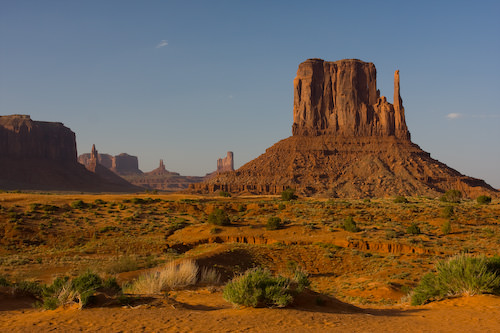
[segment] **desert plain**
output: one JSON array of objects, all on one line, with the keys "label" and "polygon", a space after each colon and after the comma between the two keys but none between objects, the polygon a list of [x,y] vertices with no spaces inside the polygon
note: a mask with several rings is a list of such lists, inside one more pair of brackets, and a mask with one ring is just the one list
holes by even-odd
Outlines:
[{"label": "desert plain", "polygon": [[[284,200],[279,196],[232,196],[142,193],[130,194],[82,194],[24,193],[16,191],[0,193],[0,277],[9,282],[0,287],[0,330],[25,332],[36,331],[103,331],[107,332],[152,331],[200,332],[332,331],[373,332],[384,331],[421,332],[444,331],[496,332],[500,326],[500,297],[492,295],[462,295],[417,306],[410,305],[411,293],[425,274],[434,270],[436,263],[460,253],[491,256],[497,255],[500,242],[500,201],[494,198],[490,204],[480,204],[471,199],[463,199],[458,203],[443,202],[437,198],[425,197],[353,199],[303,198]],[[289,276],[297,266],[308,274],[310,285],[285,308],[235,306],[223,298],[223,288],[229,280],[254,267],[263,267],[275,275]],[[104,278],[115,278],[125,293],[120,296],[99,295],[83,309],[71,302],[52,310],[44,308],[36,297],[14,287],[16,283],[50,284],[58,277],[73,278],[89,270]],[[171,263],[187,261],[193,261],[199,268],[215,271],[218,279],[152,293],[129,288],[141,276]],[[209,215],[219,209],[227,213],[230,225],[209,224]],[[282,220],[278,228],[269,228],[269,222],[273,217]],[[354,222],[356,228],[346,231],[346,221]]]}]

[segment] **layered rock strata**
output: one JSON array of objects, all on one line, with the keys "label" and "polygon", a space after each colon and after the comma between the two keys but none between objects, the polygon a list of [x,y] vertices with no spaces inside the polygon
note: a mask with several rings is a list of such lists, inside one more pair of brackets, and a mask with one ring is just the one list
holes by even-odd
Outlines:
[{"label": "layered rock strata", "polygon": [[310,59],[300,64],[294,82],[294,98],[292,136],[277,143],[260,156],[233,172],[222,173],[200,184],[193,185],[190,190],[202,193],[224,191],[236,193],[267,194],[278,194],[288,187],[296,189],[299,194],[339,197],[380,197],[396,195],[421,195],[436,196],[449,189],[460,189],[467,197],[474,197],[481,194],[498,195],[498,191],[479,179],[468,177],[434,159],[410,140],[410,133],[405,122],[405,111],[400,93],[400,83],[399,70],[394,74],[394,104],[389,103],[385,97],[381,96],[376,84],[376,70],[374,64],[352,59],[329,62],[318,59]]}]

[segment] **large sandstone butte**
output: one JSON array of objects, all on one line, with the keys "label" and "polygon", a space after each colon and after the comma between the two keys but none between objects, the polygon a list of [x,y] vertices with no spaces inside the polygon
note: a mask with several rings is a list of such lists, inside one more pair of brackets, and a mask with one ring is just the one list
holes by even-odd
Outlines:
[{"label": "large sandstone butte", "polygon": [[75,133],[61,123],[51,122],[34,121],[27,115],[10,115],[8,116],[0,116],[0,189],[54,190],[77,191],[134,191],[138,188],[124,181],[116,182],[105,179],[89,171],[82,165],[78,163],[75,137]]},{"label": "large sandstone butte", "polygon": [[481,194],[498,195],[498,191],[479,179],[468,177],[434,159],[410,140],[410,135],[405,120],[405,112],[400,94],[399,70],[395,72],[394,85],[394,104],[389,103],[385,97],[381,96],[376,84],[376,70],[373,64],[354,59],[327,62],[320,59],[310,59],[300,64],[294,82],[293,136],[279,142],[267,149],[265,153],[233,172],[222,173],[200,184],[193,185],[192,190],[203,193],[223,190],[235,193],[268,194],[277,194],[287,188],[294,188],[302,195],[325,195],[335,197],[379,197],[397,195],[422,195],[435,196],[449,189],[460,189],[467,197],[474,197]]}]

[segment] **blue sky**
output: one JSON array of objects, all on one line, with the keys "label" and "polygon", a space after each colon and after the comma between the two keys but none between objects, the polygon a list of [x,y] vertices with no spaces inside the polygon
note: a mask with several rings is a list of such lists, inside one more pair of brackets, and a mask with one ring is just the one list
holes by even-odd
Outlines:
[{"label": "blue sky", "polygon": [[89,152],[94,142],[100,152],[115,154],[125,152],[139,157],[140,168],[145,172],[157,167],[159,159],[164,159],[167,169],[186,175],[203,175],[216,169],[216,160],[230,150],[234,152],[237,167],[255,158],[276,142],[291,135],[293,100],[293,82],[299,63],[309,58],[321,58],[331,61],[347,58],[356,58],[374,63],[377,68],[378,88],[392,102],[394,70],[400,69],[402,96],[412,140],[433,157],[467,175],[484,179],[496,188],[500,188],[500,6],[499,1],[215,1],[91,1],[44,1],[0,0],[0,114],[30,114],[34,120],[61,121],[76,133],[79,153]]}]

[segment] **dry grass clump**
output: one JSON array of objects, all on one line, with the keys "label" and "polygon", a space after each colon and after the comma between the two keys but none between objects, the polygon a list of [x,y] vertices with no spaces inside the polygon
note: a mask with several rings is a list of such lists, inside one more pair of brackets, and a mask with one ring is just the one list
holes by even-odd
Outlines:
[{"label": "dry grass clump", "polygon": [[465,254],[459,254],[445,261],[438,262],[436,266],[436,273],[429,273],[424,275],[418,286],[414,290],[411,299],[412,305],[420,305],[432,300],[438,300],[448,296],[467,295],[472,295],[486,293],[500,294],[500,258],[496,257],[488,258],[483,255],[475,257]]},{"label": "dry grass clump", "polygon": [[163,267],[142,275],[129,286],[125,290],[130,293],[143,294],[154,294],[163,292],[169,290],[180,289],[200,283],[207,284],[218,284],[221,276],[213,269],[203,268],[200,273],[200,268],[194,260],[184,260],[179,263],[171,262]]}]

